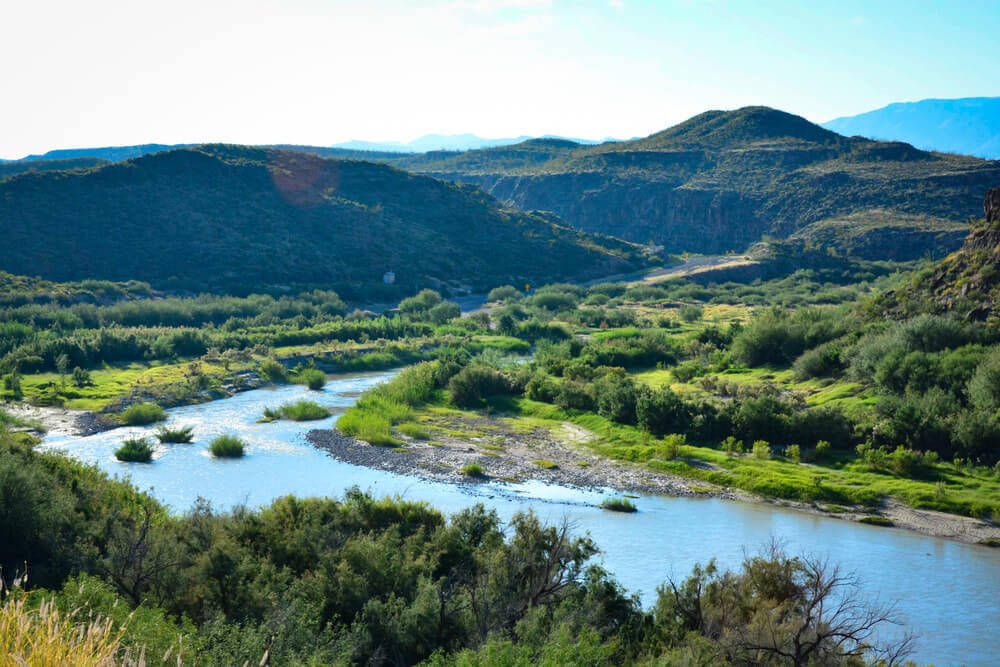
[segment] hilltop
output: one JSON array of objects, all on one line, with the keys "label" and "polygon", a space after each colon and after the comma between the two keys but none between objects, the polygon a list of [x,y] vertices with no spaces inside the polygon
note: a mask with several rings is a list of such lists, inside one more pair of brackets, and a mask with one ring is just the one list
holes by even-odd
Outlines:
[{"label": "hilltop", "polygon": [[[405,169],[479,186],[502,201],[525,210],[549,210],[580,230],[608,234],[639,243],[663,244],[668,252],[722,252],[742,249],[765,236],[785,238],[795,234],[809,238],[811,226],[821,223],[819,237],[836,251],[851,251],[865,258],[879,259],[891,251],[901,259],[944,255],[960,246],[962,236],[954,228],[977,216],[984,191],[1000,180],[1000,163],[970,157],[926,152],[904,143],[844,137],[797,116],[766,107],[749,107],[732,111],[708,111],[671,128],[642,139],[587,146],[564,140],[531,140],[516,145],[462,152],[440,151],[381,159]],[[876,235],[846,239],[830,234],[831,221],[841,221],[850,216]],[[901,246],[877,231],[887,219],[908,240]]]},{"label": "hilltop", "polygon": [[882,108],[853,116],[838,118],[823,124],[825,128],[846,135],[859,135],[875,139],[905,141],[923,149],[950,152],[1000,160],[1000,96],[951,99],[930,99],[914,102],[894,103]]},{"label": "hilltop", "polygon": [[[358,161],[326,159],[299,152],[238,146],[213,145],[162,152],[88,170],[20,174],[0,183],[0,216],[7,240],[0,249],[0,270],[64,281],[88,279],[143,280],[159,288],[244,292],[287,289],[293,286],[332,286],[348,297],[398,296],[423,286],[482,289],[501,284],[588,278],[636,268],[642,263],[634,246],[611,239],[597,238],[568,228],[552,216],[507,209],[474,187],[407,173],[386,165]],[[383,273],[395,271],[397,283],[383,286]]]}]

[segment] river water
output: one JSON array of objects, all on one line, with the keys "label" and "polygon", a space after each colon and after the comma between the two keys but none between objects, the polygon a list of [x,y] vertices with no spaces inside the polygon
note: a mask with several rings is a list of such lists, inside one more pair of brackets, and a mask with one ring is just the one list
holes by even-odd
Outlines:
[{"label": "river water", "polygon": [[[769,506],[710,499],[641,497],[634,501],[640,510],[634,514],[611,513],[596,506],[610,493],[606,490],[580,490],[530,482],[522,484],[486,483],[457,486],[340,463],[305,441],[307,430],[327,427],[364,391],[393,375],[392,371],[333,376],[321,392],[311,392],[297,385],[251,391],[212,403],[168,409],[169,426],[194,426],[195,443],[158,446],[152,464],[125,464],[113,457],[123,438],[139,435],[152,438],[153,427],[119,429],[87,437],[47,436],[42,448],[64,451],[115,476],[126,477],[179,513],[185,511],[201,496],[221,510],[242,503],[255,508],[283,495],[341,497],[345,489],[355,485],[379,497],[387,495],[425,501],[449,514],[479,502],[495,509],[504,520],[528,508],[550,523],[570,519],[580,534],[587,530],[602,549],[601,564],[648,606],[655,600],[657,586],[668,578],[684,579],[695,565],[714,557],[723,569],[738,567],[744,554],[757,551],[773,538],[781,540],[790,553],[824,557],[859,575],[870,599],[895,603],[907,626],[919,635],[915,658],[919,663],[983,665],[1000,665],[1000,550],[801,513]],[[334,410],[334,417],[317,422],[256,423],[265,409],[302,398],[309,398]],[[220,433],[234,433],[249,444],[244,458],[218,461],[208,453],[207,443]]]}]

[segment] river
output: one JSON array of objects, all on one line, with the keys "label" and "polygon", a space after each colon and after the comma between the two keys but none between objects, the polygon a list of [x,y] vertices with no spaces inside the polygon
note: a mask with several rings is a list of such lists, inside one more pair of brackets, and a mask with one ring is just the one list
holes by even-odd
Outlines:
[{"label": "river", "polygon": [[[860,576],[867,594],[882,602],[895,602],[908,627],[919,635],[915,658],[919,663],[995,665],[1000,657],[1000,550],[760,505],[721,500],[646,496],[634,500],[640,511],[632,515],[609,512],[596,507],[608,494],[607,490],[582,490],[529,482],[522,484],[488,483],[452,485],[340,463],[305,441],[307,430],[328,427],[363,391],[393,376],[393,371],[333,376],[321,392],[311,392],[298,385],[249,391],[220,401],[168,410],[169,426],[193,426],[195,443],[158,446],[151,464],[125,464],[114,459],[114,452],[126,436],[152,436],[153,427],[118,429],[87,437],[47,436],[41,448],[64,451],[113,475],[127,477],[177,512],[184,512],[201,496],[221,510],[242,503],[255,508],[283,495],[341,497],[345,489],[356,485],[378,497],[388,495],[429,502],[447,515],[481,501],[507,520],[517,511],[531,509],[549,523],[569,519],[580,533],[588,531],[602,549],[602,565],[648,606],[655,600],[656,587],[668,578],[683,579],[695,565],[714,557],[723,568],[737,568],[744,554],[758,550],[775,537],[792,553],[825,557]],[[266,408],[307,397],[334,410],[334,417],[318,422],[256,422]],[[220,433],[235,433],[249,443],[245,457],[233,460],[215,460],[207,451],[207,442]]]}]

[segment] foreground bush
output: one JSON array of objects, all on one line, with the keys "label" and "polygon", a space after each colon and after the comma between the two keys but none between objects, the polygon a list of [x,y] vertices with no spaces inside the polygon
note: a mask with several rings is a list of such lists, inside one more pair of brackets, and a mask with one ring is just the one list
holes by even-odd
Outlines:
[{"label": "foreground bush", "polygon": [[245,444],[241,439],[234,435],[230,434],[225,434],[217,437],[210,443],[210,450],[214,457],[231,458],[238,458],[244,455]]},{"label": "foreground bush", "polygon": [[130,406],[120,414],[120,419],[123,424],[133,426],[147,425],[158,421],[162,421],[166,419],[166,414],[163,408],[153,403],[143,402],[145,403],[137,403]]}]

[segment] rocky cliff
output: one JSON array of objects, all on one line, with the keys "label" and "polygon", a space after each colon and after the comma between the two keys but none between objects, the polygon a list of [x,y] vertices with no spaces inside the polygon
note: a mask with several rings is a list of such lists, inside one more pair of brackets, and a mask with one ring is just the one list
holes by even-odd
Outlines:
[{"label": "rocky cliff", "polygon": [[938,263],[929,274],[920,277],[909,287],[887,294],[883,302],[885,311],[890,314],[907,316],[922,312],[956,312],[969,319],[990,322],[995,325],[1000,325],[1000,217],[1000,188],[992,188],[986,194],[983,206],[986,218],[975,223],[961,248]]}]

